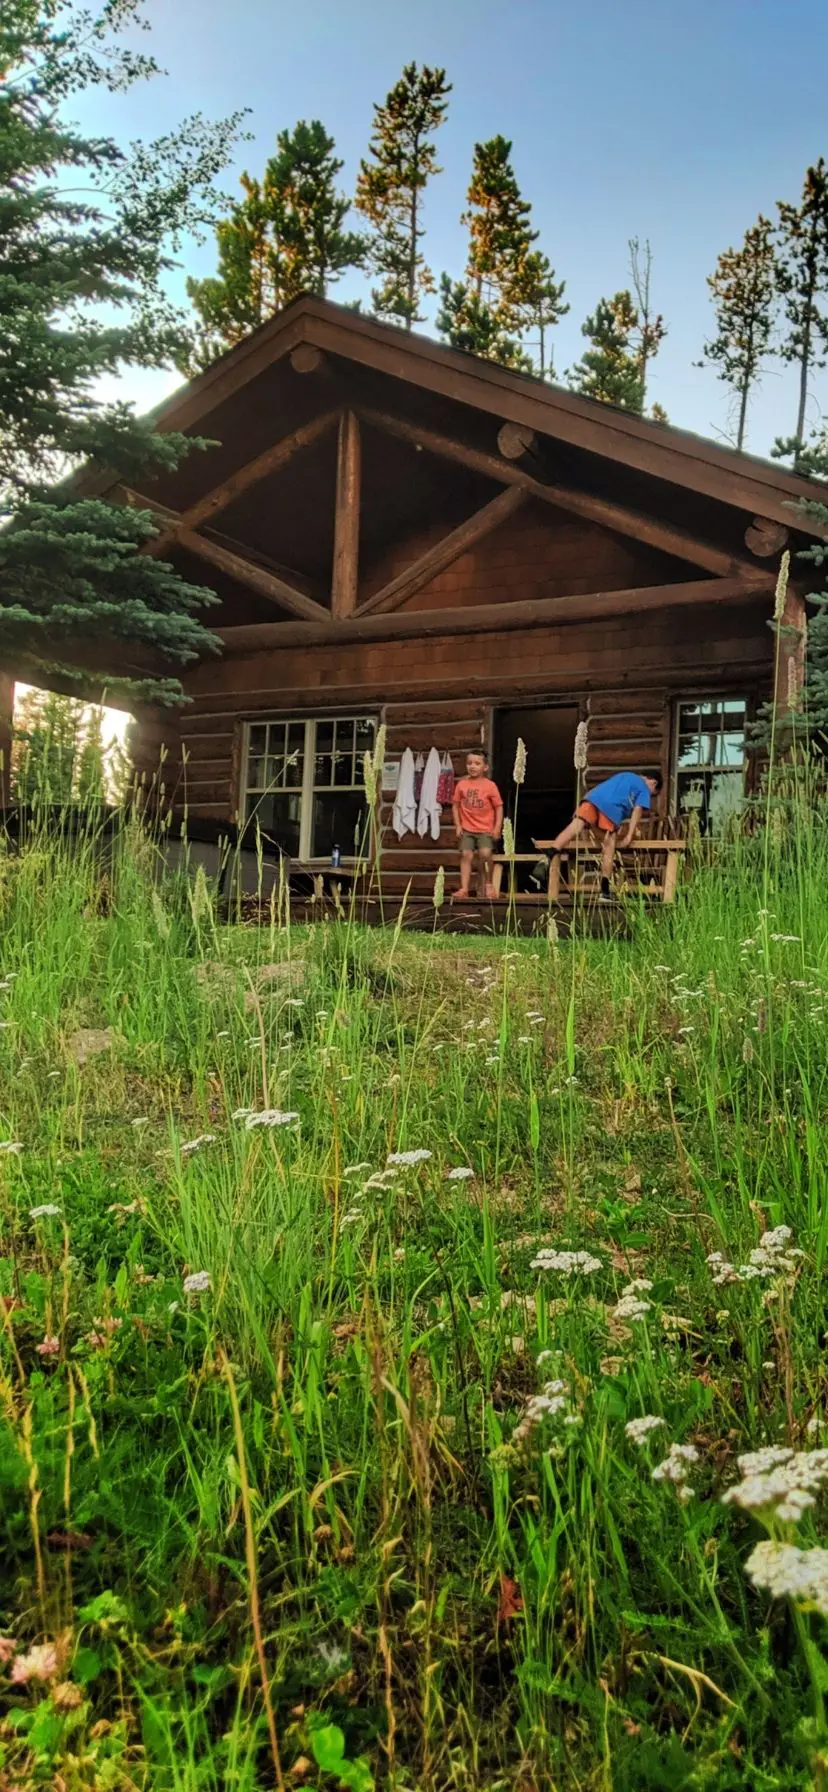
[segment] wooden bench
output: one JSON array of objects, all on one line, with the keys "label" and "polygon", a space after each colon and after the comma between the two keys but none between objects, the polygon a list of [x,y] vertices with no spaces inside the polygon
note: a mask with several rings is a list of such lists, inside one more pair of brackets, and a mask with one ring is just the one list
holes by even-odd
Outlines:
[{"label": "wooden bench", "polygon": [[[687,849],[687,840],[675,838],[636,838],[632,846],[617,848],[614,863],[620,866],[639,894],[668,903],[675,899],[681,857]],[[562,868],[568,869],[567,886],[572,893],[594,894],[599,874],[601,849],[579,843],[558,853],[551,859],[548,887],[549,900],[556,901],[561,897]],[[534,843],[540,853],[551,848],[552,841],[537,839]],[[580,876],[583,867],[587,877]],[[643,881],[645,871],[649,881]]]}]

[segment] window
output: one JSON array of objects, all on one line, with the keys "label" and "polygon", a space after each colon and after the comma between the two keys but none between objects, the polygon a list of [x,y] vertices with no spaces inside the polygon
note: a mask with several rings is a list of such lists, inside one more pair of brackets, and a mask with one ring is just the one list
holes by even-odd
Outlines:
[{"label": "window", "polygon": [[339,846],[344,859],[365,851],[368,810],[363,786],[362,765],[364,752],[373,748],[376,724],[371,717],[330,717],[301,720],[288,719],[247,725],[244,788],[244,817],[257,822],[263,833],[274,839],[293,859],[329,859],[334,846]]},{"label": "window", "polygon": [[680,815],[697,814],[700,831],[704,834],[721,833],[729,816],[741,810],[745,791],[747,707],[745,698],[713,698],[679,703],[677,715],[675,777],[676,805]]}]

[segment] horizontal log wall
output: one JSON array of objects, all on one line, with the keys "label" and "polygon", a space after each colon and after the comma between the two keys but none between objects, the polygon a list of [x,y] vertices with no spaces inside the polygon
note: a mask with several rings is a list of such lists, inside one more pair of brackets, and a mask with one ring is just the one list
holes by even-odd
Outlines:
[{"label": "horizontal log wall", "polygon": [[[243,724],[257,716],[363,710],[386,722],[388,754],[397,755],[407,745],[424,753],[433,745],[450,753],[458,774],[469,746],[488,742],[492,711],[502,707],[547,701],[577,705],[589,720],[588,783],[621,768],[658,769],[668,779],[672,709],[677,696],[726,689],[766,697],[771,685],[771,638],[766,625],[766,601],[760,598],[744,604],[721,604],[562,627],[424,640],[290,648],[245,653],[205,663],[185,677],[190,702],[180,711],[142,716],[136,761],[149,781],[163,742],[167,754],[160,776],[168,803],[207,819],[235,818],[239,799]],[[399,843],[391,830],[392,797],[384,797],[380,815],[384,886],[390,896],[411,884],[415,895],[428,896],[438,864],[453,865],[455,849],[450,813],[446,811],[439,843],[409,836]]]}]

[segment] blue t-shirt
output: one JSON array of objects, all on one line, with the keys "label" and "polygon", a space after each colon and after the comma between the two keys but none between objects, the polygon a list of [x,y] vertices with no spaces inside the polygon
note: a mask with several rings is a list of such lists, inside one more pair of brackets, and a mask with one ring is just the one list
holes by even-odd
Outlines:
[{"label": "blue t-shirt", "polygon": [[586,793],[586,798],[611,821],[618,825],[629,819],[634,807],[639,806],[645,811],[649,811],[651,806],[651,794],[648,786],[640,775],[630,772],[619,772]]}]

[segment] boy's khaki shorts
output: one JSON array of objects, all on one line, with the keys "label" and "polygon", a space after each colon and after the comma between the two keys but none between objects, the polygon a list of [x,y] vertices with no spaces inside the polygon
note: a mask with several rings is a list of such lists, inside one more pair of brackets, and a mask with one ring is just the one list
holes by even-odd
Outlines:
[{"label": "boy's khaki shorts", "polygon": [[494,841],[492,835],[481,833],[474,833],[463,831],[460,840],[460,852],[493,851]]}]

